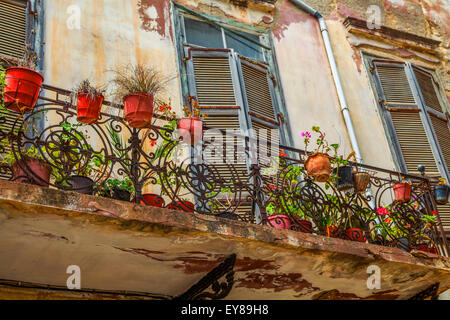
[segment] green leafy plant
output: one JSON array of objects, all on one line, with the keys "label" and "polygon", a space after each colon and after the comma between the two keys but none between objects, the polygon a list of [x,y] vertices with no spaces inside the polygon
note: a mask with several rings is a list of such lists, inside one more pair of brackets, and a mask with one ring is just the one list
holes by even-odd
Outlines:
[{"label": "green leafy plant", "polygon": [[[313,126],[312,128],[312,132],[317,134],[318,136],[316,140],[315,139],[316,144],[313,150],[312,151],[313,154],[320,153],[329,154],[327,153],[331,151],[331,148],[333,148],[337,151],[340,145],[336,144],[330,145],[326,138],[326,133],[322,131],[321,132],[321,128],[317,126]],[[311,132],[307,131],[306,131],[301,134],[304,140],[305,148],[305,152],[308,152],[308,147],[311,143],[312,136]]]},{"label": "green leafy plant", "polygon": [[129,192],[130,194],[134,193],[135,190],[134,185],[131,179],[127,177],[124,179],[109,179],[105,181],[97,186],[97,190],[99,194],[110,197],[112,193],[112,191],[117,190],[121,190]]}]

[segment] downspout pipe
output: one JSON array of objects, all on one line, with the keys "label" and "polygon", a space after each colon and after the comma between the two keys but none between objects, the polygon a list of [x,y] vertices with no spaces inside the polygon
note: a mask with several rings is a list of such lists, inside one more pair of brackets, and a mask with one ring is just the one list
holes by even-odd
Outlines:
[{"label": "downspout pipe", "polygon": [[[320,28],[331,70],[342,112],[349,136],[352,148],[355,153],[357,163],[362,164],[363,162],[362,156],[356,136],[347,101],[343,89],[341,78],[337,66],[328,31],[325,20],[322,14],[307,4],[299,0],[288,0],[301,9],[313,16],[318,20]],[[372,208],[375,209],[375,203],[371,189],[367,188],[366,194],[370,200],[369,203]]]},{"label": "downspout pipe", "polygon": [[337,66],[328,31],[325,20],[321,13],[311,7],[307,4],[299,0],[288,0],[306,12],[318,19],[319,24],[331,70],[342,112],[349,136],[352,148],[355,153],[355,156],[358,163],[362,164],[363,161],[350,114],[346,98],[343,89],[341,78]]}]

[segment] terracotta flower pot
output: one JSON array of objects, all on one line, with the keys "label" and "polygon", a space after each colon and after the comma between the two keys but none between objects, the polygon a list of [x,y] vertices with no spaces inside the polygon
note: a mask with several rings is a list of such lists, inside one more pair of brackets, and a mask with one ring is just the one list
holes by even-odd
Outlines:
[{"label": "terracotta flower pot", "polygon": [[25,183],[30,183],[48,188],[49,184],[51,171],[51,166],[43,160],[35,159],[27,157],[23,157],[22,159],[16,162],[12,165],[13,177],[14,181]]},{"label": "terracotta flower pot", "polygon": [[367,189],[371,177],[369,173],[365,172],[357,172],[353,174],[354,188],[354,192],[357,193],[365,192]]},{"label": "terracotta flower pot", "polygon": [[160,195],[156,194],[143,194],[142,196],[144,200],[145,201],[141,201],[141,204],[151,206],[163,208],[165,202],[163,198]]},{"label": "terracotta flower pot", "polygon": [[124,109],[125,117],[131,127],[136,128],[142,128],[147,127],[151,125],[151,121],[153,116],[154,96],[146,93],[141,92],[139,93],[133,93],[128,95],[124,97]]},{"label": "terracotta flower pot", "polygon": [[364,231],[362,229],[356,228],[350,228],[352,229],[348,229],[345,231],[346,239],[353,241],[362,242],[366,242],[366,239],[364,235]]},{"label": "terracotta flower pot", "polygon": [[44,79],[42,75],[35,71],[27,68],[17,67],[7,68],[5,80],[6,84],[3,90],[4,92],[4,102],[6,107],[11,110],[16,112],[25,113],[32,111],[36,105],[41,87]]},{"label": "terracotta flower pot", "polygon": [[101,109],[104,99],[104,95],[96,95],[93,97],[87,94],[79,93],[77,103],[77,121],[87,124],[91,124],[96,123],[100,115]]},{"label": "terracotta flower pot", "polygon": [[177,201],[170,204],[166,207],[168,209],[187,212],[194,213],[195,209],[195,208],[194,204],[188,201]]},{"label": "terracotta flower pot", "polygon": [[317,182],[324,182],[328,181],[331,171],[331,164],[329,156],[327,154],[317,153],[316,154],[309,156],[305,163],[305,167],[309,175],[313,177]]},{"label": "terracotta flower pot", "polygon": [[411,184],[407,183],[398,183],[393,186],[394,191],[396,199],[397,202],[402,203],[406,203],[410,201],[411,197]]},{"label": "terracotta flower pot", "polygon": [[446,185],[438,185],[433,188],[435,199],[437,204],[442,205],[444,205],[448,203],[448,202],[450,187]]},{"label": "terracotta flower pot", "polygon": [[432,248],[427,244],[418,244],[417,247],[418,250],[421,251],[429,253],[438,254],[437,250],[436,248]]},{"label": "terracotta flower pot", "polygon": [[273,227],[277,229],[290,229],[291,225],[291,222],[288,216],[286,215],[278,214],[280,215],[272,215],[268,216],[268,222],[266,222],[267,225]]},{"label": "terracotta flower pot", "polygon": [[305,233],[311,233],[313,232],[312,223],[306,220],[300,220],[299,222],[298,220],[299,227],[298,225],[298,230]]},{"label": "terracotta flower pot", "polygon": [[193,146],[203,140],[203,122],[200,118],[196,117],[187,117],[178,121],[177,125],[181,139],[185,142]]}]

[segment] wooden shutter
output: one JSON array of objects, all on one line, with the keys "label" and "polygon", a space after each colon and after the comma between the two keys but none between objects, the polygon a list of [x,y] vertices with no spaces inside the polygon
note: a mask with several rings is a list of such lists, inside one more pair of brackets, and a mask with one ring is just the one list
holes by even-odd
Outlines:
[{"label": "wooden shutter", "polygon": [[402,63],[391,63],[383,61],[384,62],[374,62],[374,75],[378,85],[378,93],[380,100],[388,118],[388,122],[390,126],[401,154],[407,172],[415,174],[420,174],[417,169],[418,165],[422,164],[426,166],[426,171],[429,176],[438,176],[440,175],[436,161],[430,143],[430,138],[423,123],[424,115],[417,102],[407,75],[406,65]]},{"label": "wooden shutter", "polygon": [[[3,110],[0,110],[0,131],[4,134],[9,134],[12,130],[16,134],[18,134],[18,131],[22,129],[23,123],[23,117],[21,114],[10,111],[7,112]],[[0,155],[0,160],[11,151],[11,147],[9,143],[4,144],[1,140],[2,144],[1,152],[3,151]],[[11,178],[10,172],[5,173],[0,171],[0,179],[6,180],[10,180]],[[5,138],[1,134],[0,139]]]},{"label": "wooden shutter", "polygon": [[23,58],[26,39],[26,1],[0,0],[0,55],[4,55],[15,58]]}]

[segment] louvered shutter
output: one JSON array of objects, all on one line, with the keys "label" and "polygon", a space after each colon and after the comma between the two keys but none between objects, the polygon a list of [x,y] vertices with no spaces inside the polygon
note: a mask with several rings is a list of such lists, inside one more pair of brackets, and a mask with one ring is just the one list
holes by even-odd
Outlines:
[{"label": "louvered shutter", "polygon": [[[267,67],[259,64],[254,63],[243,57],[239,58],[242,79],[241,84],[246,110],[249,116],[251,131],[251,136],[258,141],[256,147],[259,163],[262,167],[270,165],[270,161],[273,157],[278,156],[278,146],[280,143],[280,124],[278,120],[277,113],[276,100],[274,94],[274,84]],[[274,143],[270,146],[267,142]]]},{"label": "louvered shutter", "polygon": [[0,55],[4,55],[15,58],[23,58],[26,39],[26,1],[10,0],[6,1],[4,0],[0,0]]},{"label": "louvered shutter", "polygon": [[426,166],[428,175],[433,176],[440,176],[440,174],[430,142],[431,138],[427,133],[426,127],[424,127],[423,122],[425,116],[419,106],[414,95],[407,73],[406,65],[402,63],[390,63],[384,62],[373,62],[375,79],[378,81],[378,93],[382,104],[387,113],[391,127],[393,136],[395,136],[397,145],[401,152],[400,156],[403,160],[407,171],[414,174],[420,174],[416,168],[421,164]]},{"label": "louvered shutter", "polygon": [[[3,134],[8,135],[12,130],[16,134],[18,134],[18,131],[22,129],[23,123],[23,117],[21,114],[10,111],[0,110],[0,131],[3,133],[0,135],[0,139],[7,138]],[[11,147],[9,143],[4,144],[3,141],[0,141],[2,144],[0,150],[0,160],[11,151]],[[5,171],[0,170],[0,179],[7,180],[11,180],[11,175],[9,171]]]}]

